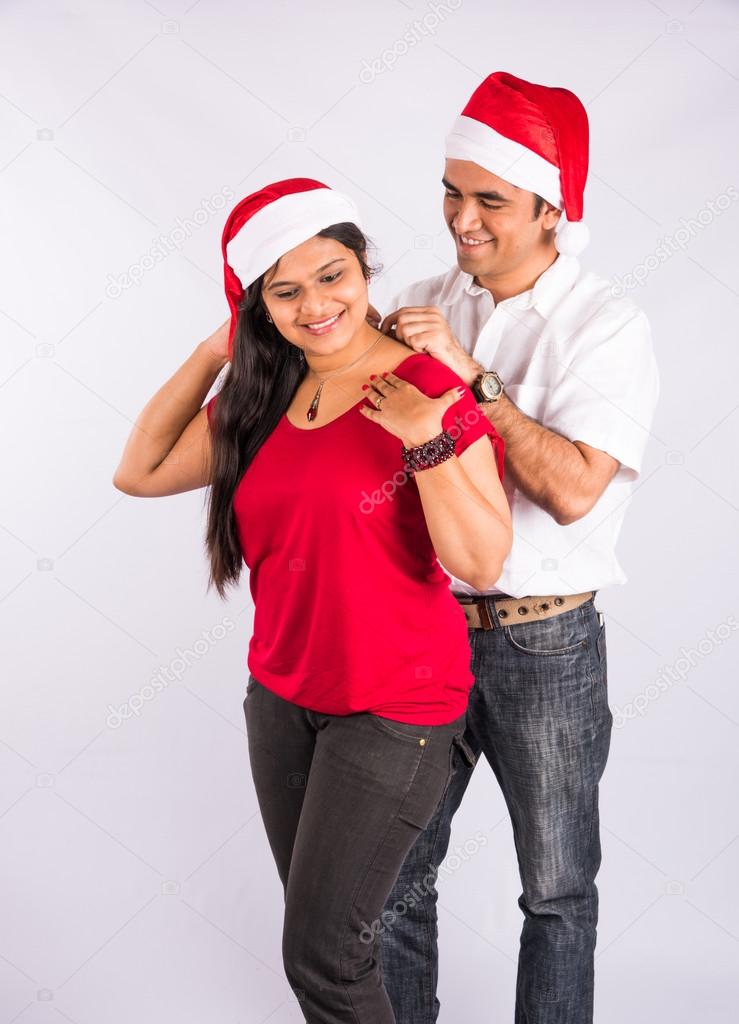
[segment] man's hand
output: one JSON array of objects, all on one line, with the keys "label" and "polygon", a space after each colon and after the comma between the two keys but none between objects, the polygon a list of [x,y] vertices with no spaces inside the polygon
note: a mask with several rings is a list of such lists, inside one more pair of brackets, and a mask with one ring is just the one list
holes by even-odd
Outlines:
[{"label": "man's hand", "polygon": [[371,304],[368,304],[368,310],[365,319],[374,328],[379,330],[382,317],[378,310]]},{"label": "man's hand", "polygon": [[469,385],[481,371],[480,367],[464,350],[454,335],[447,321],[438,307],[402,307],[385,317],[380,326],[382,332],[399,340],[417,352],[426,352],[454,371]]}]

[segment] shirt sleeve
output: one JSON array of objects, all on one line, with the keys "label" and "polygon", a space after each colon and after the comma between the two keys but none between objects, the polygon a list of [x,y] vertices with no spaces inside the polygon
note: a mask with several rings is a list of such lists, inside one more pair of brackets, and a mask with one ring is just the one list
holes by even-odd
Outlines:
[{"label": "shirt sleeve", "polygon": [[627,477],[633,481],[639,475],[659,393],[659,379],[648,320],[642,310],[637,310],[618,328],[574,358],[565,371],[562,381],[551,393],[545,410],[544,425],[572,441],[578,440],[608,453],[621,463]]},{"label": "shirt sleeve", "polygon": [[502,482],[504,469],[504,443],[502,438],[479,406],[471,390],[455,372],[433,357],[429,356],[412,362],[403,377],[430,397],[437,398],[451,388],[462,386],[465,394],[446,410],[442,418],[442,427],[450,433],[455,442],[455,453],[458,457],[473,443],[480,438],[487,435],[492,446],[499,477]]}]

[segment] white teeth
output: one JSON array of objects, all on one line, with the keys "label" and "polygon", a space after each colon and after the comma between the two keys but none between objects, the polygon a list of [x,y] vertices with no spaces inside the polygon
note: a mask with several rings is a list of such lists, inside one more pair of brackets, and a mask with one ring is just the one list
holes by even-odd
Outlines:
[{"label": "white teeth", "polygon": [[336,321],[341,314],[336,314],[336,315],[325,321],[319,323],[307,324],[306,326],[311,329],[319,329],[327,326]]},{"label": "white teeth", "polygon": [[460,236],[463,243],[469,245],[477,245],[486,244],[487,240],[480,240],[469,238],[465,236]]}]

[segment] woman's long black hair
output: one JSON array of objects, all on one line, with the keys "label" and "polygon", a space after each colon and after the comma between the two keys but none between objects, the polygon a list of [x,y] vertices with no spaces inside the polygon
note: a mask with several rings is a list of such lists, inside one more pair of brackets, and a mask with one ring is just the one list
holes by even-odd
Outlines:
[{"label": "woman's long black hair", "polygon": [[[263,275],[247,288],[239,308],[231,361],[224,383],[212,408],[212,466],[207,508],[206,548],[210,563],[208,590],[213,584],[221,598],[225,597],[227,587],[238,583],[243,563],[243,558],[233,507],[234,493],[244,473],[287,409],[308,369],[301,349],[284,339],[267,317],[267,311],[262,299]],[[365,280],[369,281],[378,268],[368,266],[366,252],[371,243],[356,225],[347,222],[333,225],[317,233],[319,237],[336,240],[354,253],[360,264]]]}]

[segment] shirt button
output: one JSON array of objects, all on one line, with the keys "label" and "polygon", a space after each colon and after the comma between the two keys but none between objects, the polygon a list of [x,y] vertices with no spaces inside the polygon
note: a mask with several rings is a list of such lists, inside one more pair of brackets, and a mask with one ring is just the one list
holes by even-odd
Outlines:
[{"label": "shirt button", "polygon": [[426,740],[425,738],[421,738],[419,741],[419,745],[423,747],[424,746],[426,745]]}]

